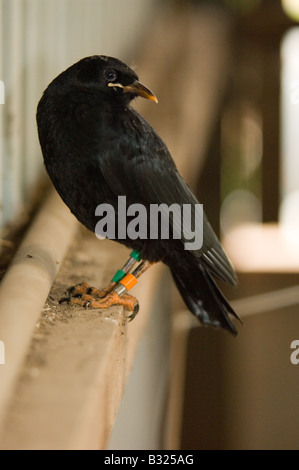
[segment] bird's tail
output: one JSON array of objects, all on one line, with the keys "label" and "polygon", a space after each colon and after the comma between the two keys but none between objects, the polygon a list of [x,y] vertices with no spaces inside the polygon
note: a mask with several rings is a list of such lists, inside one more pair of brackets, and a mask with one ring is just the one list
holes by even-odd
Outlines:
[{"label": "bird's tail", "polygon": [[196,317],[205,325],[210,325],[223,328],[237,336],[237,331],[230,318],[230,314],[239,319],[239,318],[227,301],[206,269],[200,265],[196,264],[190,267],[180,266],[170,267],[174,280],[187,306]]}]

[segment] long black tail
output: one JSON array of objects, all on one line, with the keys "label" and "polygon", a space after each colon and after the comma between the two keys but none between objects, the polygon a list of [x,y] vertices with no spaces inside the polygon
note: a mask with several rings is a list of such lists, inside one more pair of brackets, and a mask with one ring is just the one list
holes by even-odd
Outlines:
[{"label": "long black tail", "polygon": [[170,266],[171,271],[176,284],[187,306],[194,315],[205,325],[210,325],[223,328],[237,336],[237,331],[229,316],[230,314],[239,319],[239,318],[227,301],[206,269],[195,262],[194,265],[188,267],[184,266]]}]

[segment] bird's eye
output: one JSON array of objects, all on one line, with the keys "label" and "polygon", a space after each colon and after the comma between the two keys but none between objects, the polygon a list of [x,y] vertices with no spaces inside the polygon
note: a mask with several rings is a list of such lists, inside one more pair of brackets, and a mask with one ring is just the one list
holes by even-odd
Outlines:
[{"label": "bird's eye", "polygon": [[117,77],[117,73],[112,69],[107,69],[104,71],[104,75],[107,81],[112,82],[114,82],[115,81]]}]

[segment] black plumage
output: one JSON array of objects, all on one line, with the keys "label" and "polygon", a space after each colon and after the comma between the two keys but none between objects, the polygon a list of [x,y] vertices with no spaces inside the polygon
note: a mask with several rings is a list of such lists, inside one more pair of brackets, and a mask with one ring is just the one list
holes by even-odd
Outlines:
[{"label": "black plumage", "polygon": [[[63,200],[80,222],[93,232],[98,220],[94,211],[99,204],[111,204],[117,212],[118,196],[126,196],[128,205],[139,203],[149,208],[151,204],[198,204],[197,200],[181,177],[165,144],[144,118],[130,106],[130,102],[137,96],[155,99],[154,95],[138,82],[138,77],[132,69],[117,59],[104,56],[94,56],[83,59],[58,76],[45,91],[39,103],[37,113],[38,132],[46,168],[53,183]],[[117,241],[140,252],[142,258],[153,262],[162,261],[169,266],[179,290],[189,309],[204,323],[224,328],[235,334],[236,330],[229,315],[237,316],[216,285],[212,277],[236,284],[235,273],[206,217],[204,217],[203,245],[199,250],[188,251],[184,249],[184,238],[177,240],[172,237],[168,240],[139,239],[133,240],[127,237]]]}]

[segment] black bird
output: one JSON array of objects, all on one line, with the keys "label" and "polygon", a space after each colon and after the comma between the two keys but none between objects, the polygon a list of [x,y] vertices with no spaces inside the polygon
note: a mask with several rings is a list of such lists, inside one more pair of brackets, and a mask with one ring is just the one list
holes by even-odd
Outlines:
[{"label": "black bird", "polygon": [[[93,56],[82,59],[55,78],[45,91],[39,103],[37,113],[38,132],[46,169],[58,193],[79,221],[93,232],[99,219],[95,214],[96,207],[101,204],[110,204],[118,215],[118,196],[126,196],[127,206],[138,203],[149,209],[152,204],[179,205],[188,204],[192,209],[192,221],[194,228],[194,207],[199,203],[180,175],[164,142],[147,122],[130,104],[133,99],[139,96],[158,102],[156,96],[138,81],[136,73],[120,60],[105,56]],[[204,324],[223,328],[234,334],[238,333],[230,318],[230,314],[238,318],[236,314],[217,286],[213,278],[223,280],[235,285],[237,281],[235,273],[205,215],[203,222],[203,244],[199,249],[185,250],[184,231],[179,240],[174,236],[175,216],[169,219],[173,230],[169,239],[146,239],[129,237],[119,238],[117,228],[115,240],[135,250],[130,259],[105,290],[99,290],[82,283],[69,291],[69,300],[73,303],[96,308],[104,308],[116,303],[124,306],[136,314],[138,307],[137,301],[126,293],[137,278],[153,263],[162,261],[169,266],[176,284],[188,308]],[[130,274],[131,267],[140,260],[138,267]]]}]

